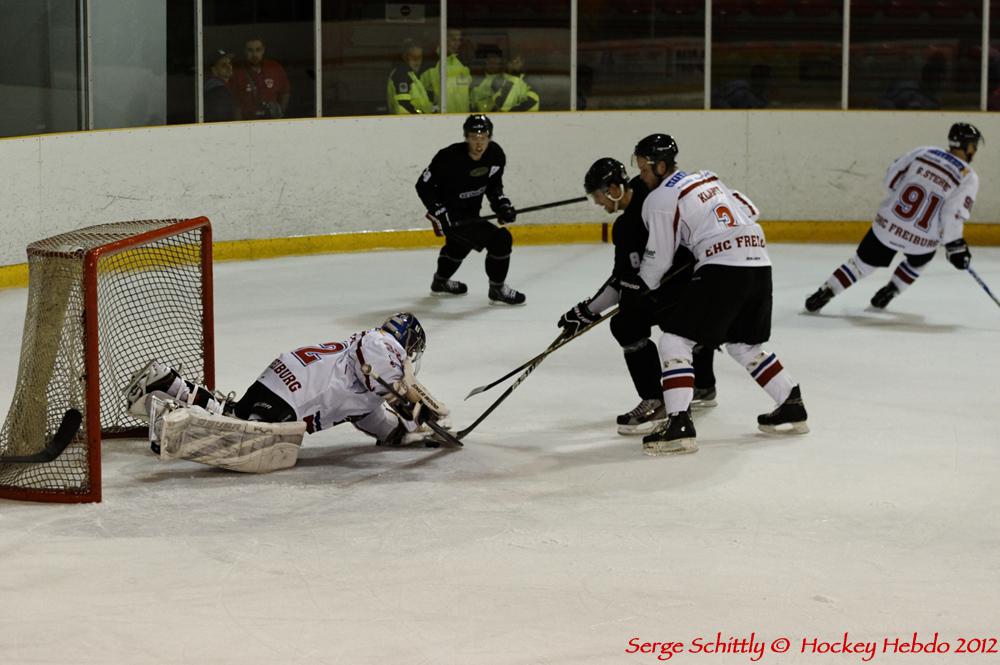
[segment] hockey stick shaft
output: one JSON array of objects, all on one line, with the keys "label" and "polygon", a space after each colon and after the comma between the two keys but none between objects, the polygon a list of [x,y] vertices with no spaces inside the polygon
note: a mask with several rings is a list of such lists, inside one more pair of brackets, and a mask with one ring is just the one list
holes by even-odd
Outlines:
[{"label": "hockey stick shaft", "polygon": [[560,334],[544,351],[490,383],[482,386],[477,387],[471,390],[465,399],[488,390],[518,373],[519,372],[537,363],[551,353],[588,331],[594,326],[617,313],[620,308],[616,306],[604,314],[592,324],[587,326],[571,336]]},{"label": "hockey stick shaft", "polygon": [[[561,335],[544,351],[491,383],[472,389],[465,399],[490,389],[501,383],[517,373],[583,334],[601,322],[617,313],[620,308],[616,306],[604,314],[592,324],[582,329],[575,334],[568,337]],[[660,281],[662,286],[674,277],[692,265],[688,263],[673,270]]]},{"label": "hockey stick shaft", "polygon": [[[582,202],[587,200],[587,196],[584,196],[547,203],[521,208],[515,208],[516,214],[521,214],[538,211],[551,208]],[[498,218],[498,214],[493,214],[478,219],[486,221],[492,220]],[[466,220],[469,221],[476,221],[474,220]],[[459,224],[464,223],[459,221]]]},{"label": "hockey stick shaft", "polygon": [[992,300],[1000,307],[1000,301],[980,276],[969,266],[967,269],[968,272]]},{"label": "hockey stick shaft", "polygon": [[[373,378],[403,404],[409,401],[395,389],[395,387],[388,383],[377,374],[371,366],[366,364],[362,368],[363,373]],[[463,446],[460,440],[449,431],[438,424],[432,419],[427,419],[426,423],[430,429],[440,436],[443,441],[459,447]]]},{"label": "hockey stick shaft", "polygon": [[38,453],[27,455],[0,457],[0,464],[9,464],[46,463],[51,462],[58,458],[76,435],[82,423],[82,415],[78,410],[70,408],[66,411],[56,432],[43,450]]}]

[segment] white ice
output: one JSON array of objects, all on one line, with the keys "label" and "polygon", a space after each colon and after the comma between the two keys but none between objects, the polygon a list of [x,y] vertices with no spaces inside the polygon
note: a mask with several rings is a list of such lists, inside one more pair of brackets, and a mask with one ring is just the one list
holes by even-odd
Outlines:
[{"label": "white ice", "polygon": [[[791,638],[788,655],[765,654],[764,663],[855,663],[860,657],[799,654],[802,638],[869,640],[939,634],[955,651],[960,637],[1000,637],[1000,411],[998,405],[1000,310],[972,280],[938,256],[915,285],[882,312],[867,311],[868,299],[890,276],[881,270],[832,301],[820,317],[802,314],[803,299],[854,251],[852,246],[773,245],[775,290],[772,349],[802,386],[812,432],[795,438],[758,434],[754,416],[773,407],[767,395],[726,354],[716,354],[719,406],[695,415],[701,451],[692,456],[652,458],[642,455],[640,440],[615,433],[614,417],[637,403],[619,348],[605,325],[553,354],[457,450],[379,449],[348,424],[308,437],[296,468],[266,476],[239,475],[185,462],[159,462],[141,441],[105,443],[103,504],[49,505],[0,501],[0,664],[405,664],[655,663],[657,654],[628,654],[629,643],[727,637]],[[430,250],[335,255],[216,265],[218,387],[242,391],[280,350],[338,339],[402,309],[415,311],[429,333],[421,380],[452,407],[455,426],[469,424],[503,389],[461,401],[468,390],[505,373],[549,345],[560,313],[596,290],[611,269],[610,246],[516,247],[509,282],[529,297],[525,308],[489,307],[481,255],[472,255],[457,275],[471,284],[468,296],[446,300],[427,295],[436,254]],[[0,292],[0,400],[9,405],[16,373],[26,291]],[[1000,290],[1000,249],[974,248],[974,265],[986,281]],[[984,657],[880,655],[874,662],[979,662]],[[751,656],[680,653],[679,663],[748,663]]]}]

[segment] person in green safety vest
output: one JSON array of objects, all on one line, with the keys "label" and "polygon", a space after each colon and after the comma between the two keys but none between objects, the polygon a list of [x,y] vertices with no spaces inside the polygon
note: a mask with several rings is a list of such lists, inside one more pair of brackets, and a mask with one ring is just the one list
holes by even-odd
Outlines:
[{"label": "person in green safety vest", "polygon": [[502,112],[537,111],[540,105],[539,96],[524,79],[523,70],[523,57],[517,53],[507,61],[506,70],[504,72],[503,55],[499,48],[494,47],[486,53],[485,74],[483,80],[473,89],[472,98],[476,109],[481,112]]},{"label": "person in green safety vest", "polygon": [[435,109],[417,73],[422,62],[422,48],[411,39],[406,39],[403,43],[401,53],[402,62],[393,69],[389,76],[387,83],[387,99],[389,112],[393,114],[404,114],[433,113]]},{"label": "person in green safety vest", "polygon": [[506,76],[513,81],[512,92],[508,95],[510,107],[499,109],[514,111],[538,111],[540,107],[539,94],[526,82],[524,72],[524,59],[522,54],[514,52],[508,61]]},{"label": "person in green safety vest", "polygon": [[[457,54],[463,37],[460,29],[448,29],[447,34],[446,87],[446,112],[468,113],[470,109],[470,97],[471,75],[469,68],[461,62]],[[440,60],[435,66],[427,69],[421,74],[420,79],[424,87],[430,94],[432,101],[440,108],[441,104],[440,77]]]},{"label": "person in green safety vest", "polygon": [[498,110],[496,106],[496,98],[504,83],[504,66],[502,50],[495,46],[486,46],[484,50],[484,75],[482,79],[471,91],[471,101],[476,111],[484,113]]}]

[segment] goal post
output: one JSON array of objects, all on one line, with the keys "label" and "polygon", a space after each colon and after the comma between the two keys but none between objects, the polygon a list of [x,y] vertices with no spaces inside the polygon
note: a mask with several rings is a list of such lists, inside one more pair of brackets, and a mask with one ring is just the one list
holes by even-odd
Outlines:
[{"label": "goal post", "polygon": [[215,386],[211,223],[206,217],[184,220],[148,220],[100,224],[31,243],[28,247],[29,288],[19,367],[12,402],[0,434],[0,498],[58,502],[96,502],[101,500],[101,440],[113,436],[143,436],[147,425],[129,414],[123,391],[133,373],[154,357],[182,370],[185,376],[205,386]]}]

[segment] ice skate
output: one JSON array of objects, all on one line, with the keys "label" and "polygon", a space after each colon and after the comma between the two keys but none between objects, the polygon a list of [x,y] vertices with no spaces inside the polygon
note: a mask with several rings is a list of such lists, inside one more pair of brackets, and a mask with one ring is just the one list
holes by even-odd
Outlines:
[{"label": "ice skate", "polygon": [[762,432],[771,433],[791,433],[802,434],[807,433],[809,429],[806,423],[807,417],[799,386],[795,386],[786,400],[770,413],[758,415],[758,427]]},{"label": "ice skate", "polygon": [[438,296],[459,295],[467,294],[468,289],[465,283],[455,280],[441,278],[435,275],[432,281],[431,288],[432,295]]},{"label": "ice skate", "polygon": [[695,429],[689,413],[688,411],[670,414],[666,422],[662,424],[652,433],[643,438],[643,452],[648,455],[654,456],[676,454],[687,454],[696,452],[698,449]]},{"label": "ice skate", "polygon": [[665,422],[666,415],[663,403],[661,399],[643,399],[637,406],[627,413],[617,416],[618,433],[622,435],[632,435],[647,434],[653,431],[659,425]]},{"label": "ice skate", "polygon": [[890,282],[877,291],[871,299],[870,303],[873,308],[880,309],[884,309],[899,293],[898,288],[891,282]]},{"label": "ice skate", "polygon": [[717,405],[716,396],[717,395],[715,387],[700,388],[695,387],[691,404],[691,408],[697,409],[713,407]]},{"label": "ice skate", "polygon": [[808,297],[805,303],[805,309],[809,312],[813,313],[818,311],[824,307],[835,295],[828,285],[823,285],[818,290]]},{"label": "ice skate", "polygon": [[497,285],[491,283],[488,295],[491,304],[498,305],[502,304],[511,305],[521,305],[525,303],[526,299],[524,294],[511,288],[505,283]]},{"label": "ice skate", "polygon": [[124,391],[129,407],[129,412],[138,415],[144,416],[148,413],[144,398],[151,393],[158,391],[174,397],[169,393],[179,375],[174,369],[157,360],[153,360],[134,374]]}]

